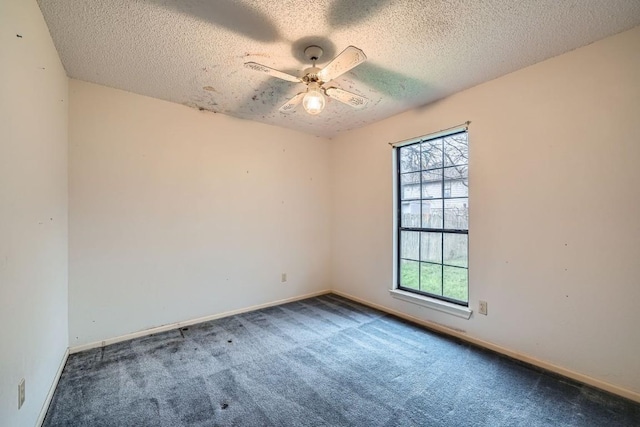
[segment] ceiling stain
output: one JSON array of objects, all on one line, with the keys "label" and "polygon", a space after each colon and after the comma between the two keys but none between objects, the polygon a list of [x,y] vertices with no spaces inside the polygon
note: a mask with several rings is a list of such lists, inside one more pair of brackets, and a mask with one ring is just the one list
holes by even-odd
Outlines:
[{"label": "ceiling stain", "polygon": [[272,56],[266,53],[245,53],[244,57],[253,57],[257,56],[260,57],[269,58]]},{"label": "ceiling stain", "polygon": [[214,108],[213,107],[218,104],[214,104],[209,106],[205,106],[197,102],[189,101],[181,103],[181,104],[187,107],[198,110],[198,111],[205,112],[218,113],[218,111]]}]

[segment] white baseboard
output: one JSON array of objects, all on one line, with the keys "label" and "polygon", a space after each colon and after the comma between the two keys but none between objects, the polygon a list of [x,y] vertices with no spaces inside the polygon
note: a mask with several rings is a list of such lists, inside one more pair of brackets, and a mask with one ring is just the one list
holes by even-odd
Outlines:
[{"label": "white baseboard", "polygon": [[261,304],[239,309],[211,315],[185,321],[177,322],[143,330],[104,340],[72,347],[68,351],[72,354],[91,349],[97,348],[116,343],[167,331],[208,321],[265,308],[283,304],[330,293],[328,289],[307,294]]},{"label": "white baseboard", "polygon": [[423,320],[369,301],[354,296],[337,290],[332,290],[332,293],[387,313],[423,326],[426,328],[458,338],[473,344],[483,347],[510,357],[583,383],[623,397],[640,403],[640,393],[617,386],[585,375],[521,353],[503,347],[490,342],[472,337],[460,331],[454,330],[430,321]]},{"label": "white baseboard", "polygon": [[38,418],[35,425],[38,427],[42,426],[55,391],[62,373],[67,361],[68,357],[70,353],[68,347],[64,354],[55,376],[53,381],[50,387],[44,403],[42,407]]}]

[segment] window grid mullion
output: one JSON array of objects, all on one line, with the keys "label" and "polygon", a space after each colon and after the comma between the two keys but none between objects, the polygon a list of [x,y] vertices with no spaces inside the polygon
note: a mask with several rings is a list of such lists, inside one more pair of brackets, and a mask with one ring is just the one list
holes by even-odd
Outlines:
[{"label": "window grid mullion", "polygon": [[402,250],[402,232],[401,232],[403,224],[402,223],[402,188],[401,179],[402,175],[401,170],[401,153],[399,148],[396,152],[397,185],[398,196],[397,207],[396,216],[397,214],[397,226],[399,231],[397,234],[398,247],[397,250],[397,279],[398,286],[402,286],[402,280],[401,282],[402,274],[401,252]]},{"label": "window grid mullion", "polygon": [[[445,166],[444,152],[445,148],[444,143],[444,138],[442,138],[442,147],[441,145],[442,157],[441,163],[442,165],[441,174],[442,182],[441,180],[442,189],[441,187],[442,195],[442,229],[445,230],[445,222],[444,195],[444,164]],[[441,239],[441,267],[440,265],[441,273],[441,284],[440,295],[444,296],[444,236],[444,232],[442,232]]]},{"label": "window grid mullion", "polygon": [[[421,273],[422,269],[421,258],[421,244],[422,234],[420,231],[418,234],[418,289],[422,291],[421,280]],[[420,186],[419,190],[420,206],[420,228],[424,227],[423,226],[423,204],[422,200],[423,192],[423,179],[422,181],[423,173],[419,171],[420,175]],[[421,170],[422,168],[422,152],[423,146],[422,141],[419,145],[418,169]]]},{"label": "window grid mullion", "polygon": [[456,234],[468,234],[468,229],[450,229],[434,228],[424,227],[426,228],[404,227],[400,227],[400,231],[407,231],[426,232],[430,232]]}]

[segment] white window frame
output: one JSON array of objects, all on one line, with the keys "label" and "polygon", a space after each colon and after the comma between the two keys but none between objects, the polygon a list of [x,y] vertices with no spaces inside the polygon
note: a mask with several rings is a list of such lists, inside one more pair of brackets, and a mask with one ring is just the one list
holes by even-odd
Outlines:
[{"label": "white window frame", "polygon": [[398,283],[400,263],[399,250],[399,210],[400,196],[398,193],[400,190],[399,182],[398,163],[399,148],[420,142],[435,139],[462,132],[468,131],[469,121],[462,126],[457,127],[411,139],[391,144],[393,148],[392,163],[393,161],[393,207],[393,286],[389,291],[391,296],[397,299],[415,304],[466,319],[470,318],[472,311],[468,306],[466,306],[425,295],[400,289]]}]

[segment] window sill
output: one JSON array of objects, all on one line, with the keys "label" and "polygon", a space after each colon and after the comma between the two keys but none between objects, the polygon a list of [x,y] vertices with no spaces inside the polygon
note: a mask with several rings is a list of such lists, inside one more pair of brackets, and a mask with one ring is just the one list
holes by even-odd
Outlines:
[{"label": "window sill", "polygon": [[390,289],[389,292],[392,297],[432,309],[456,316],[465,319],[469,319],[473,311],[467,307],[465,307],[428,297],[397,289]]}]

